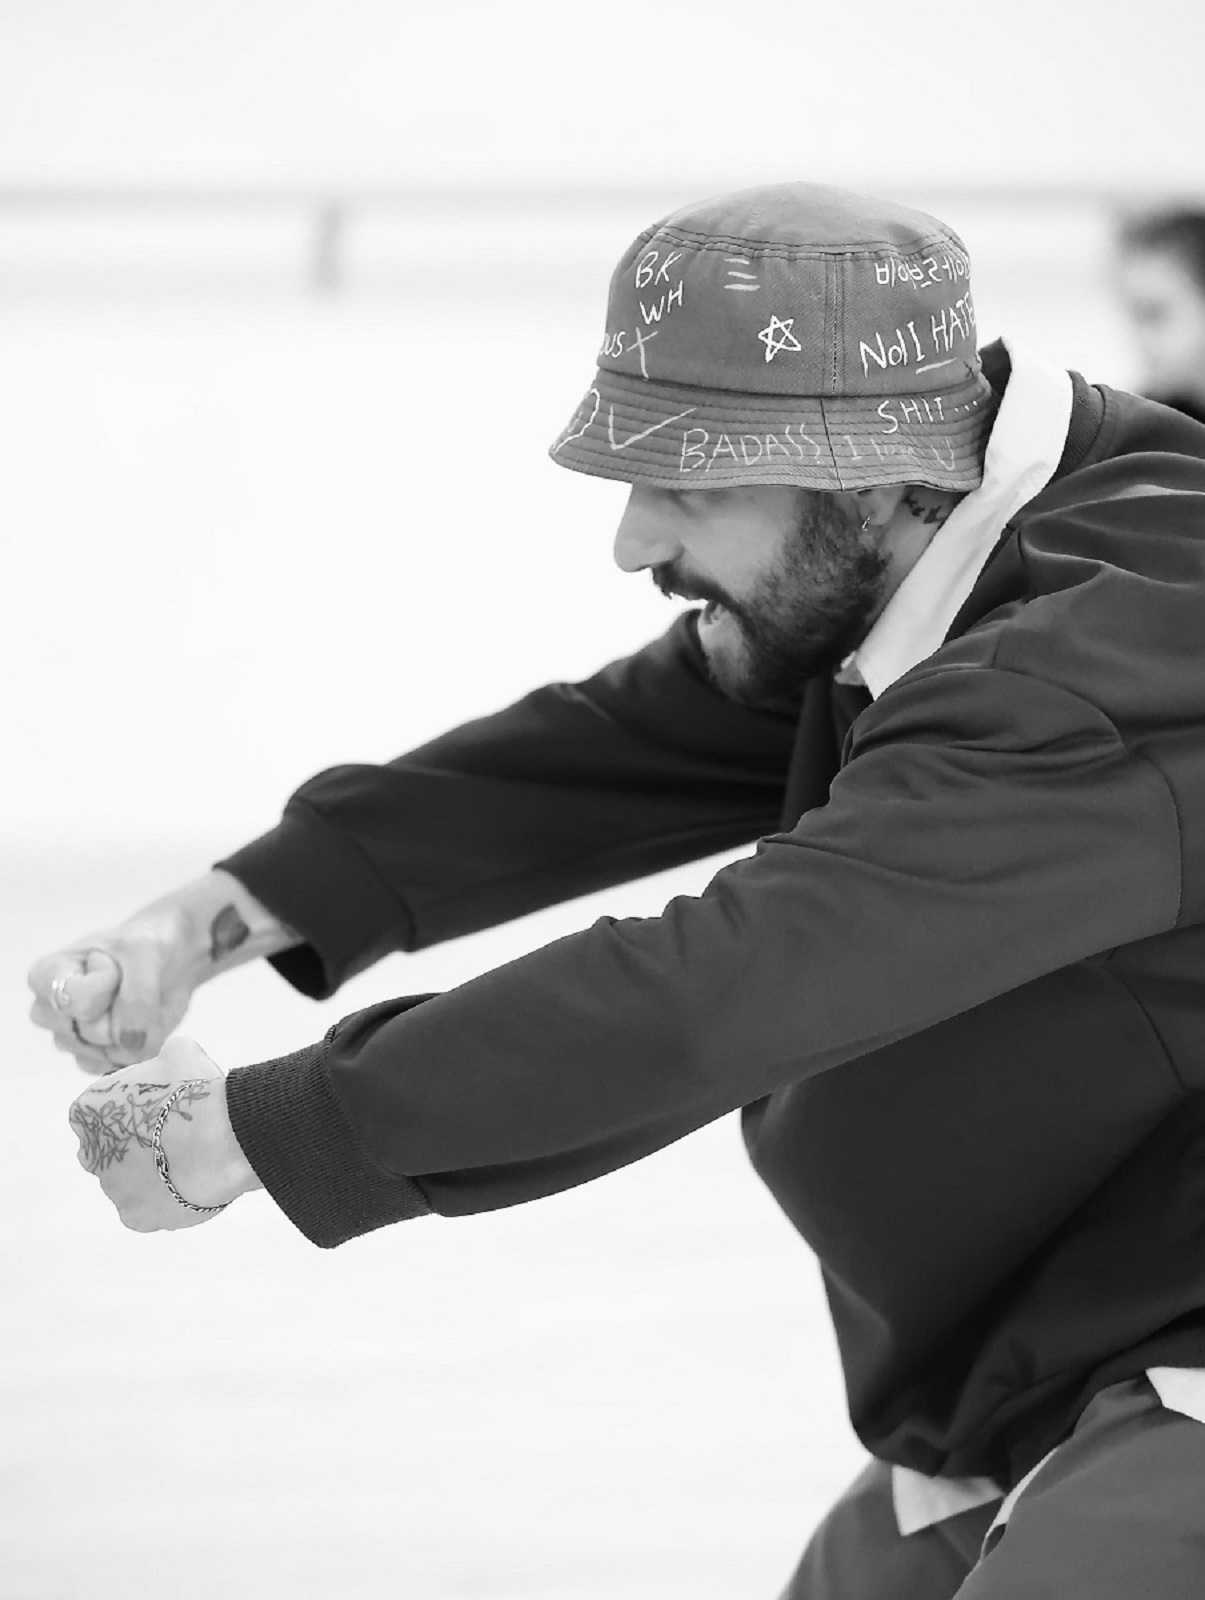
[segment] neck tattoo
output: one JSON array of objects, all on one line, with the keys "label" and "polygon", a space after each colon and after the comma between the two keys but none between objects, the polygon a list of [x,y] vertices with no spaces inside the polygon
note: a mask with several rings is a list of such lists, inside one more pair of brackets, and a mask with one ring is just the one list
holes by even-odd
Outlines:
[{"label": "neck tattoo", "polygon": [[920,496],[921,491],[915,486],[908,486],[901,498],[900,504],[905,507],[909,514],[924,526],[937,528],[943,525],[950,515],[956,502],[944,499],[926,504],[921,501]]}]

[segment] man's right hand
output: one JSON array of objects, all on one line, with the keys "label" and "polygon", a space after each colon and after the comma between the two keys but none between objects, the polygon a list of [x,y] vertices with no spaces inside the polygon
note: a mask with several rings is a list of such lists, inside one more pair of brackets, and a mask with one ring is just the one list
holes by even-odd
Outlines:
[{"label": "man's right hand", "polygon": [[298,936],[282,924],[233,877],[217,868],[150,905],[117,926],[91,934],[35,962],[28,976],[35,998],[31,1013],[34,1023],[50,1031],[56,1047],[73,1056],[80,1067],[90,1073],[105,1073],[155,1057],[184,1017],[195,989],[207,980],[246,961],[274,953],[298,942]]}]

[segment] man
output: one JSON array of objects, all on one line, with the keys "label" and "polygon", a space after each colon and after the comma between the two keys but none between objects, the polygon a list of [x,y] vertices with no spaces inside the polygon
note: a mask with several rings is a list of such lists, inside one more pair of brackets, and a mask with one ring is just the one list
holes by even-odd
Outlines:
[{"label": "man", "polygon": [[1205,210],[1170,210],[1130,219],[1119,232],[1115,278],[1143,371],[1143,382],[1152,397],[1200,421],[1205,421]]},{"label": "man", "polygon": [[[966,251],[942,223],[891,204],[817,186],[783,185],[730,195],[681,211],[639,237],[615,270],[597,379],[552,452],[561,465],[630,482],[615,558],[671,593],[706,602],[653,645],[578,686],[554,685],[382,767],[336,767],[301,788],[274,831],[131,920],[37,964],[35,1017],[86,1066],[108,1072],[73,1105],[82,1158],[135,1229],[191,1226],[258,1185],[320,1246],[429,1211],[451,1216],[532,1200],[632,1161],[739,1106],[752,1161],[823,1265],[855,1424],[873,1461],[817,1532],[786,1592],[796,1600],[1199,1595],[1205,1582],[1205,1050],[1205,827],[1205,539],[1205,432],[1191,421],[1000,344],[976,353]],[[344,1019],[310,1050],[222,1075],[195,1044],[164,1041],[199,981],[260,953],[302,991],[321,996],[389,950],[418,948],[580,893],[756,838],[758,848],[656,918],[601,922],[443,995],[390,1001]]]}]

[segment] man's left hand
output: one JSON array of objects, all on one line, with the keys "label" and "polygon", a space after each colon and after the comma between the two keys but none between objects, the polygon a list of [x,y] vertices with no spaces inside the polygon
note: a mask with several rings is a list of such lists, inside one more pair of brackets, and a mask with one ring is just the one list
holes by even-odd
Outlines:
[{"label": "man's left hand", "polygon": [[153,1153],[153,1130],[162,1108],[176,1090],[180,1090],[164,1120],[160,1140],[173,1186],[192,1207],[219,1207],[259,1185],[236,1140],[227,1115],[224,1074],[192,1040],[177,1037],[167,1042],[159,1056],[96,1079],[73,1103],[68,1116],[80,1142],[79,1162],[97,1178],[128,1229],[145,1232],[192,1227],[213,1219],[219,1212],[190,1208],[174,1196],[158,1170]]}]

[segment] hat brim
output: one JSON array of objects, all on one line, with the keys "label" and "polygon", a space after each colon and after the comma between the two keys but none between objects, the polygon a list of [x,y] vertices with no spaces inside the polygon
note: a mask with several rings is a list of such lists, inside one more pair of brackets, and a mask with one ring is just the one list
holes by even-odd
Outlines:
[{"label": "hat brim", "polygon": [[601,370],[568,425],[549,450],[561,466],[593,475],[672,489],[696,489],[758,484],[793,485],[832,492],[890,484],[915,483],[953,491],[973,490],[981,482],[984,445],[995,410],[995,395],[980,371],[955,386],[921,395],[804,397],[748,394],[665,384]]}]

